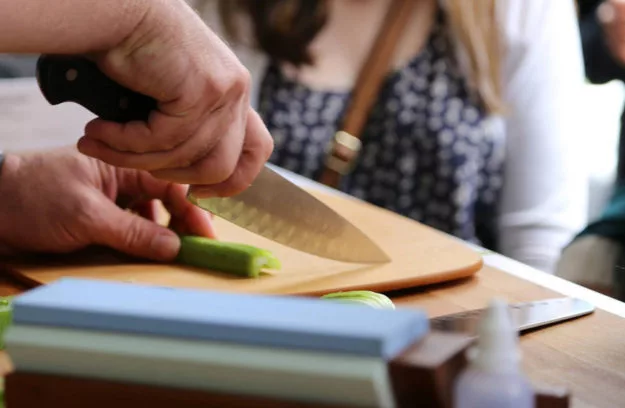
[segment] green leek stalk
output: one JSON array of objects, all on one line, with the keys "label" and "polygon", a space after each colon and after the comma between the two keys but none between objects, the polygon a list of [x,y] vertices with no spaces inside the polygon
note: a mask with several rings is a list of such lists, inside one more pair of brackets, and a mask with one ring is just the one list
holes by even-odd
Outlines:
[{"label": "green leek stalk", "polygon": [[8,328],[12,322],[12,310],[13,312],[12,302],[13,296],[9,296],[7,297],[0,297],[0,349],[4,349],[4,337]]},{"label": "green leek stalk", "polygon": [[225,242],[198,236],[181,236],[181,246],[176,261],[183,264],[236,275],[242,277],[257,278],[263,270],[268,269],[280,270],[281,262],[269,251],[261,248],[239,243]]}]

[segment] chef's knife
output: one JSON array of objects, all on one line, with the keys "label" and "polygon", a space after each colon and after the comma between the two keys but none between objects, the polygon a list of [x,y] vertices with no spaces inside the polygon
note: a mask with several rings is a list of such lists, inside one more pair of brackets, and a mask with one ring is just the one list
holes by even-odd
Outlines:
[{"label": "chef's knife", "polygon": [[[202,198],[194,196],[191,187],[188,199],[198,206],[245,229],[292,248],[326,258],[347,262],[362,263],[377,263],[388,262],[389,258],[384,251],[359,229],[315,197],[283,177],[266,165],[251,186],[242,193],[231,197]],[[147,121],[151,111],[158,108],[154,99],[125,88],[104,75],[94,63],[82,57],[53,55],[41,55],[37,65],[37,80],[44,97],[52,105],[68,102],[78,103],[102,119],[123,123],[135,120]]]},{"label": "chef's knife", "polygon": [[[566,297],[519,303],[509,305],[512,322],[519,332],[525,332],[529,330],[565,321],[593,313],[595,307],[591,304],[578,298]],[[430,327],[435,330],[462,333],[473,337],[477,336],[477,328],[481,317],[486,309],[482,308],[430,318]]]}]

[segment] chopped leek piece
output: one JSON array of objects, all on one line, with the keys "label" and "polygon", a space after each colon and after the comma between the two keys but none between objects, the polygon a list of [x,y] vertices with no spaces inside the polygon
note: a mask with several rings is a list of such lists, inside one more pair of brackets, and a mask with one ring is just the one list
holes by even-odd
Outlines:
[{"label": "chopped leek piece", "polygon": [[259,276],[262,270],[267,269],[277,270],[281,268],[281,262],[269,251],[261,248],[239,243],[225,242],[198,236],[181,236],[181,246],[176,261],[188,265],[241,276],[255,278]]},{"label": "chopped leek piece", "polygon": [[7,297],[0,297],[0,349],[4,349],[4,336],[7,330],[12,322],[12,310],[13,312],[12,302],[13,296],[9,296]]},{"label": "chopped leek piece", "polygon": [[327,299],[348,302],[361,303],[376,308],[384,308],[395,309],[393,302],[386,295],[370,291],[348,291],[344,292],[336,292],[327,294],[320,297],[323,299]]}]

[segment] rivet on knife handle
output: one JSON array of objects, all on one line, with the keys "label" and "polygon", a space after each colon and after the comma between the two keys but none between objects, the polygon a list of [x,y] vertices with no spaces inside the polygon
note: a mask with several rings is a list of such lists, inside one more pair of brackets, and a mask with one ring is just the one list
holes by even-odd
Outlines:
[{"label": "rivet on knife handle", "polygon": [[81,105],[102,119],[123,123],[131,121],[147,121],[151,112],[157,108],[156,100],[148,96],[133,91],[122,86],[105,75],[92,61],[80,56],[54,55],[41,55],[37,63],[37,80],[42,93],[50,104],[55,105],[65,102],[74,102]]}]

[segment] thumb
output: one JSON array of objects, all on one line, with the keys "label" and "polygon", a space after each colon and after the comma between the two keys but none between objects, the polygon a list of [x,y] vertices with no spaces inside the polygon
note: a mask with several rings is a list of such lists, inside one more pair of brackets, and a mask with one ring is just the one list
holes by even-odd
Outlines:
[{"label": "thumb", "polygon": [[154,222],[120,208],[111,202],[106,201],[102,210],[102,218],[105,223],[98,228],[96,240],[99,244],[107,246],[130,255],[160,261],[172,261],[177,256],[180,246],[180,240],[175,232]]}]

